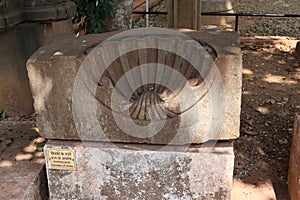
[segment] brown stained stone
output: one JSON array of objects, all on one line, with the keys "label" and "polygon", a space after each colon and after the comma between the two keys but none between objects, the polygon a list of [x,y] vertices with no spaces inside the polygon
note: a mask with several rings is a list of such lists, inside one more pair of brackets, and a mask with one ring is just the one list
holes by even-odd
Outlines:
[{"label": "brown stained stone", "polygon": [[293,134],[290,155],[289,169],[288,178],[288,182],[289,192],[291,200],[296,200],[300,199],[300,115],[296,115],[295,117]]},{"label": "brown stained stone", "polygon": [[233,151],[233,147],[231,142],[225,142],[219,143],[207,153],[208,148],[197,145],[193,145],[184,150],[178,148],[178,146],[170,146],[163,150],[160,145],[149,145],[119,144],[115,145],[106,143],[101,143],[89,142],[85,143],[62,141],[53,141],[49,140],[45,147],[45,152],[49,149],[53,149],[57,150],[64,149],[75,150],[76,154],[76,170],[72,171],[57,169],[51,169],[48,159],[49,155],[45,154],[47,170],[50,199],[104,199],[108,200],[125,199],[137,200],[144,199],[183,199],[200,200],[207,199],[230,200],[232,183],[234,158]]},{"label": "brown stained stone", "polygon": [[[206,96],[189,110],[183,113],[168,117],[162,130],[155,135],[144,138],[140,138],[124,133],[117,125],[112,114],[110,106],[110,84],[107,83],[100,87],[96,94],[97,98],[97,116],[99,123],[102,128],[104,135],[96,131],[91,123],[92,119],[89,115],[84,119],[85,123],[76,125],[86,128],[84,134],[78,135],[74,122],[72,112],[72,103],[73,85],[80,65],[86,56],[86,53],[91,51],[95,46],[110,36],[116,34],[116,32],[108,33],[100,35],[89,35],[75,39],[71,37],[56,40],[50,45],[39,49],[28,61],[27,66],[30,82],[35,104],[35,110],[38,114],[38,123],[40,134],[46,138],[53,139],[105,141],[136,143],[167,144],[172,141],[173,144],[200,143],[210,140],[220,139],[224,140],[237,138],[239,135],[239,124],[240,114],[242,70],[242,61],[240,49],[236,33],[228,32],[213,33],[192,31],[193,30],[182,29],[181,32],[204,44],[209,44],[215,52],[213,55],[216,55],[215,62],[222,78],[224,90],[224,108],[225,116],[219,116],[215,108],[219,106],[216,98],[213,102]],[[113,64],[109,73],[110,81],[114,77],[118,77],[122,76],[122,67],[126,67],[128,63],[115,68]],[[206,131],[209,127],[216,131],[220,128],[220,135],[209,135]],[[214,95],[219,92],[219,88],[215,85],[207,94]],[[130,56],[130,58],[141,56],[140,62],[148,62],[142,59],[145,51],[137,52],[138,56]],[[172,105],[168,105],[170,110],[176,111],[178,107],[175,100]],[[139,120],[134,121],[143,126],[147,125],[147,121]],[[132,66],[137,61],[129,59]],[[155,58],[151,55],[148,59],[152,60]],[[148,104],[144,103],[143,108],[146,108]],[[141,113],[133,116],[143,116]],[[162,60],[158,55],[157,61]],[[82,94],[83,97],[91,94]],[[150,129],[145,134],[151,133]],[[87,102],[84,106],[90,106]],[[198,113],[201,112],[201,119]],[[175,57],[175,66],[177,62]]]}]

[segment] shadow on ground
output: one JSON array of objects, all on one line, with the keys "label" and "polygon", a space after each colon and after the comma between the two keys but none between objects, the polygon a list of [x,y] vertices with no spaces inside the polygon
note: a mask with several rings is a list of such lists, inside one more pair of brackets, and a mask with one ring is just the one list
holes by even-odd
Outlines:
[{"label": "shadow on ground", "polygon": [[262,199],[268,199],[289,200],[287,184],[287,179],[289,156],[294,116],[296,112],[300,112],[300,66],[294,55],[295,42],[287,39],[266,37],[262,39],[256,38],[242,39],[243,63],[243,92],[242,103],[241,126],[241,136],[236,140],[234,145],[235,151],[235,165],[234,176],[235,180],[254,186],[257,189],[265,187],[267,190],[273,190],[274,197],[270,192],[265,198],[259,197]]}]

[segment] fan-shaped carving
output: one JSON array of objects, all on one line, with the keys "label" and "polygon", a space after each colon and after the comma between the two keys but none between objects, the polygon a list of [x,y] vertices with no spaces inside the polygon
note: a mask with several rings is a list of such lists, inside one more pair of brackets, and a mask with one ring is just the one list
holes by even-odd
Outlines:
[{"label": "fan-shaped carving", "polygon": [[[211,47],[206,46],[206,49],[210,49],[210,57],[208,54],[198,55],[199,51],[195,51],[196,46],[192,44],[179,43],[179,41],[173,40],[175,49],[167,50],[159,47],[160,43],[171,46],[166,39],[159,38],[144,39],[129,39],[120,43],[116,42],[111,50],[120,54],[118,58],[111,63],[100,78],[98,84],[96,95],[97,100],[102,104],[115,112],[122,113],[128,113],[132,119],[141,120],[164,119],[174,117],[190,109],[203,98],[209,89],[209,85],[204,81],[205,77],[209,75],[209,67],[201,67],[207,65],[209,66],[216,55]],[[157,48],[141,48],[122,54],[125,49],[126,52],[126,45],[140,44],[142,42],[146,43],[149,42],[157,44]],[[196,61],[198,67],[193,65],[189,60]],[[108,51],[105,56],[109,55]],[[147,44],[144,46],[152,46]]]}]

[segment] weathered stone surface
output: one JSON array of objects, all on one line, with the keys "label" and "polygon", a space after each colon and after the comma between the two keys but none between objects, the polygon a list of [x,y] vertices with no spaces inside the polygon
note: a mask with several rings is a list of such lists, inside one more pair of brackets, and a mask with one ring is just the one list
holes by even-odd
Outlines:
[{"label": "weathered stone surface", "polygon": [[[94,125],[90,124],[89,115],[86,120],[87,123],[86,131],[78,133],[76,129],[72,112],[72,104],[73,86],[79,67],[86,56],[86,52],[90,52],[97,44],[115,33],[109,33],[102,35],[90,35],[75,39],[71,38],[58,40],[49,46],[42,48],[30,58],[27,64],[31,87],[35,103],[35,109],[38,114],[38,125],[42,136],[52,139],[82,140],[124,142],[162,144],[167,144],[171,142],[175,144],[196,143],[201,143],[209,140],[222,139],[232,139],[238,137],[239,133],[241,92],[241,72],[242,68],[240,48],[237,39],[237,35],[232,32],[208,33],[186,30],[180,30],[180,31],[205,44],[209,44],[215,52],[216,57],[215,62],[222,78],[224,91],[224,115],[218,116],[219,111],[215,109],[219,107],[218,99],[210,100],[206,97],[202,99],[198,105],[192,109],[194,114],[192,118],[187,117],[190,111],[176,117],[171,117],[167,119],[163,128],[160,132],[153,136],[144,138],[135,137],[124,132],[117,125],[108,104],[102,102],[106,92],[99,92],[97,99],[97,118],[102,128],[104,134],[94,130]],[[210,127],[213,132],[212,136],[207,131]],[[218,130],[218,125],[221,131],[214,134],[214,130]],[[180,123],[183,123],[182,128],[178,128]],[[217,92],[218,88],[210,90]]]},{"label": "weathered stone surface", "polygon": [[201,24],[201,1],[199,0],[192,0],[194,1],[188,0],[169,0],[168,3],[168,25],[169,27],[180,28],[187,28],[196,30],[200,30]]},{"label": "weathered stone surface", "polygon": [[[201,3],[201,8],[202,12],[215,12],[230,13],[234,13],[232,2],[232,0],[202,0]],[[226,25],[229,23],[234,21],[236,17],[232,16],[206,16],[202,15],[201,18],[201,25]]]},{"label": "weathered stone surface", "polygon": [[[118,146],[106,143],[94,143],[90,142],[86,143],[62,141],[53,141],[49,140],[45,147],[46,162],[49,188],[50,199],[105,199],[109,200],[124,199],[136,200],[147,199],[182,199],[201,200],[205,199],[226,200],[230,200],[233,174],[233,166],[234,162],[233,147],[231,142],[225,142],[219,143],[213,148],[211,152],[207,152],[208,148],[193,145],[183,151],[177,146],[170,146],[163,150],[159,149],[163,146],[153,145],[148,145],[118,144]],[[59,150],[63,149],[74,150],[76,154],[76,170],[72,171],[56,169],[52,169],[47,152],[50,149]]]},{"label": "weathered stone surface", "polygon": [[293,134],[291,147],[290,154],[289,170],[288,177],[288,184],[289,192],[291,200],[296,200],[300,199],[300,115],[296,115],[295,117]]}]

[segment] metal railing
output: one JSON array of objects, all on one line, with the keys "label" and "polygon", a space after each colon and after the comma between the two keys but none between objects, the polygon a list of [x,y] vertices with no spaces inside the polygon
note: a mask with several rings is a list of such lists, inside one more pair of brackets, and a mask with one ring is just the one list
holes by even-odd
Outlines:
[{"label": "metal railing", "polygon": [[[238,33],[239,28],[238,30],[239,17],[287,17],[291,18],[296,17],[300,17],[300,14],[266,14],[248,13],[234,13],[216,12],[202,12],[201,15],[206,16],[235,16],[235,31],[237,31]],[[133,11],[133,14],[149,14],[162,15],[166,15],[169,13],[167,12],[162,12],[150,11],[146,12],[140,11]]]}]

